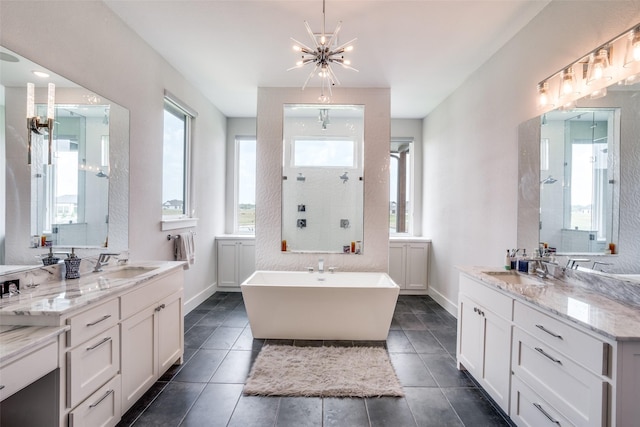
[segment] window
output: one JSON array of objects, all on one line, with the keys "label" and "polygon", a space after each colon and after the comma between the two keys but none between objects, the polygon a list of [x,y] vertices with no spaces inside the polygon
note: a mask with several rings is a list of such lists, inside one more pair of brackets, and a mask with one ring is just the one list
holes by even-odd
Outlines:
[{"label": "window", "polygon": [[413,140],[404,138],[391,139],[390,158],[390,189],[389,220],[390,233],[394,234],[399,233],[412,233],[411,225],[412,209],[411,203],[412,185],[411,179],[412,175],[412,168],[411,149]]},{"label": "window", "polygon": [[162,211],[163,220],[182,219],[190,217],[189,201],[190,177],[190,143],[191,123],[196,114],[173,98],[166,95],[165,100],[164,115],[163,164]]},{"label": "window", "polygon": [[256,141],[255,137],[236,137],[235,143],[236,163],[235,202],[235,222],[234,227],[236,233],[255,234],[255,197],[256,175]]},{"label": "window", "polygon": [[338,138],[314,138],[306,138],[294,139],[293,152],[293,167],[342,167],[355,168],[355,141],[350,139]]}]

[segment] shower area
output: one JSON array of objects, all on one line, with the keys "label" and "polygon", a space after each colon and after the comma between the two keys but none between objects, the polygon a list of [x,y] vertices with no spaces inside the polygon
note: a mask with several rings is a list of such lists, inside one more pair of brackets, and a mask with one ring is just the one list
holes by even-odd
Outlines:
[{"label": "shower area", "polygon": [[556,111],[543,116],[541,124],[540,163],[540,241],[547,243],[559,253],[604,253],[613,239],[615,226],[613,211],[617,203],[615,197],[617,186],[616,157],[619,145],[619,110],[610,108],[579,108],[569,111]]}]

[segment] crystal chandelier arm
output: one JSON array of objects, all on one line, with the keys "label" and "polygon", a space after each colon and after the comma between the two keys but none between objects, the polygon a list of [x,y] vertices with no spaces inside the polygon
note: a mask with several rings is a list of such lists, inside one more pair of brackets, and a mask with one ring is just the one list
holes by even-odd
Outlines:
[{"label": "crystal chandelier arm", "polygon": [[334,63],[336,63],[340,65],[344,68],[352,70],[356,72],[359,72],[359,70],[354,68],[347,64],[345,64],[343,59],[341,58],[331,58],[330,61]]},{"label": "crystal chandelier arm", "polygon": [[298,47],[300,51],[306,54],[310,54],[313,55],[315,51],[311,48],[295,39],[291,37],[290,39],[295,43],[294,48],[295,51],[297,46]]},{"label": "crystal chandelier arm", "polygon": [[341,53],[345,52],[346,48],[357,40],[357,38],[355,38],[341,45],[334,50],[329,53],[329,55],[341,54]]},{"label": "crystal chandelier arm", "polygon": [[285,71],[290,71],[296,69],[304,67],[307,64],[315,61],[315,58],[306,58],[308,59],[304,59],[295,65],[296,66],[291,67]]},{"label": "crystal chandelier arm", "polygon": [[302,90],[304,90],[306,86],[318,68],[318,65],[316,65],[307,78],[302,88]]},{"label": "crystal chandelier arm", "polygon": [[343,21],[339,21],[334,31],[331,36],[327,45],[327,46],[331,46],[335,38],[336,42],[338,38],[338,34],[341,28],[342,22]]},{"label": "crystal chandelier arm", "polygon": [[313,42],[314,42],[315,48],[317,48],[320,46],[316,38],[307,21],[304,21],[305,26],[308,33]]},{"label": "crystal chandelier arm", "polygon": [[333,71],[331,67],[327,67],[328,72],[328,76],[329,80],[332,85],[336,84],[339,85],[341,84],[339,80]]}]

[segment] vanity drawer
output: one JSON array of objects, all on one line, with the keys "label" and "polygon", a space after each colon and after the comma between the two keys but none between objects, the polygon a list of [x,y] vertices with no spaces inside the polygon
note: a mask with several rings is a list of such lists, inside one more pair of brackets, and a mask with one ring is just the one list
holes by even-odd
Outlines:
[{"label": "vanity drawer", "polygon": [[67,322],[71,327],[67,335],[67,347],[73,347],[102,332],[117,324],[119,320],[119,311],[118,298],[115,298],[105,303],[79,314],[69,318]]},{"label": "vanity drawer", "polygon": [[601,375],[609,375],[608,361],[609,348],[608,344],[570,326],[565,323],[550,316],[516,301],[514,308],[514,324],[558,352],[562,353],[596,374]]},{"label": "vanity drawer", "polygon": [[512,320],[513,303],[513,299],[495,290],[494,290],[479,282],[471,279],[464,275],[460,275],[459,292],[466,295],[474,301],[479,304],[490,310],[494,313],[508,320]]},{"label": "vanity drawer", "polygon": [[513,377],[511,391],[511,403],[510,418],[519,426],[537,427],[542,426],[572,426],[576,424],[570,422],[564,415],[557,411],[554,407],[539,396],[530,388],[516,377]]},{"label": "vanity drawer", "polygon": [[100,388],[75,409],[69,413],[69,427],[103,427],[114,426],[120,421],[121,407],[120,388],[121,379],[120,375],[118,375]]},{"label": "vanity drawer", "polygon": [[29,385],[50,372],[58,368],[58,344],[56,339],[48,344],[13,362],[3,366],[0,370],[0,401]]},{"label": "vanity drawer", "polygon": [[568,357],[516,327],[513,331],[513,350],[512,369],[513,375],[523,381],[542,398],[576,425],[588,425],[601,426],[606,413],[607,395],[607,384],[602,378],[597,376],[575,363]]},{"label": "vanity drawer", "polygon": [[121,307],[122,319],[126,319],[165,297],[179,291],[183,286],[183,274],[179,271],[153,281],[147,284],[139,285],[142,286],[126,294],[121,297]]},{"label": "vanity drawer", "polygon": [[120,364],[120,340],[119,325],[115,325],[110,329],[77,347],[67,352],[67,406],[72,408],[79,403],[119,372]]}]

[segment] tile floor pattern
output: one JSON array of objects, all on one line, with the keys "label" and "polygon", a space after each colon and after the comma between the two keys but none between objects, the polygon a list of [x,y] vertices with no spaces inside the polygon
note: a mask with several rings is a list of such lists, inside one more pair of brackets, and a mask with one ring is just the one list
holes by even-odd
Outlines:
[{"label": "tile floor pattern", "polygon": [[[428,296],[399,296],[387,342],[373,343],[386,346],[406,396],[402,398],[307,398],[243,396],[242,389],[252,363],[265,341],[253,340],[241,294],[228,292],[215,294],[185,317],[185,363],[170,369],[123,417],[118,426],[236,426],[240,427],[261,426],[387,426],[392,427],[417,426],[511,426],[502,414],[466,374],[455,368],[456,320]],[[320,341],[290,342],[296,345],[319,345]],[[360,344],[341,341],[340,345]]]}]

